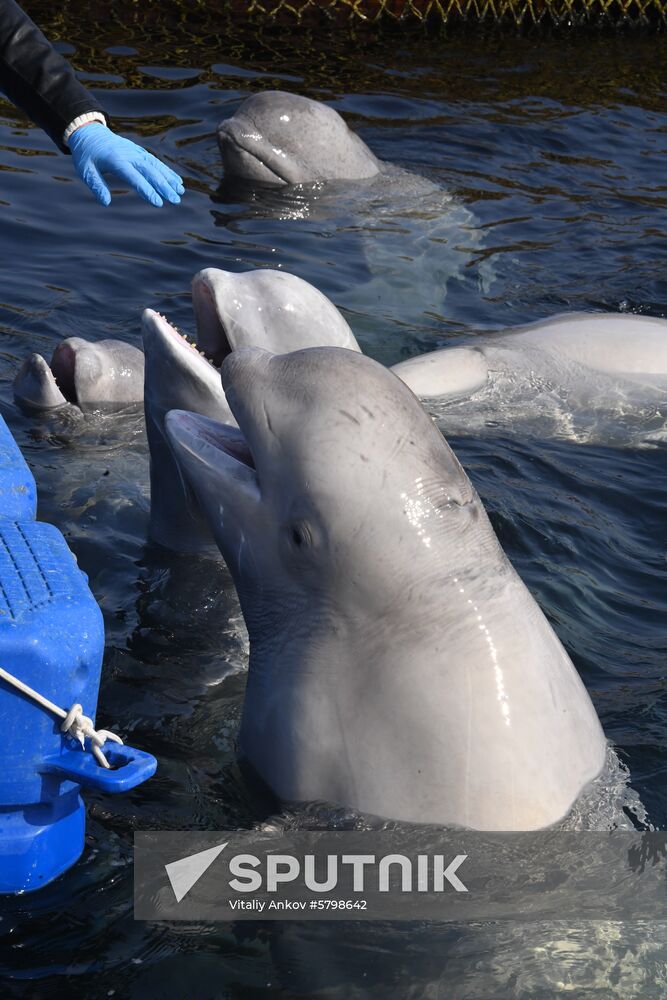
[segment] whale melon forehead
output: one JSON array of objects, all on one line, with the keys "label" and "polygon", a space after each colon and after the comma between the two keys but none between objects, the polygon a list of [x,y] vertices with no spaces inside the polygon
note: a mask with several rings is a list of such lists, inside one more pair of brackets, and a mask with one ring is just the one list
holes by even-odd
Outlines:
[{"label": "whale melon forehead", "polygon": [[317,132],[330,136],[338,135],[345,136],[350,131],[343,118],[330,106],[312,99],[282,91],[266,91],[251,96],[242,102],[234,117],[245,117],[261,129],[267,138],[291,138],[295,143],[298,139],[303,146],[307,139],[312,139]]},{"label": "whale melon forehead", "polygon": [[[251,447],[267,448],[268,463],[258,454],[260,471],[269,465],[276,469],[279,482],[289,481],[290,491],[319,486],[347,500],[349,495],[363,494],[365,484],[376,490],[402,483],[407,490],[419,482],[439,488],[447,484],[452,501],[465,504],[475,495],[470,482],[439,430],[409,389],[393,374],[373,360],[353,351],[332,347],[316,347],[278,356],[265,355],[261,365],[253,365],[252,351],[232,354],[223,365],[223,381],[242,430],[250,430]],[[252,427],[260,431],[256,439]]]},{"label": "whale melon forehead", "polygon": [[281,91],[268,91],[251,96],[242,103],[227,127],[224,121],[221,128],[222,143],[230,143],[253,156],[257,155],[277,176],[289,183],[320,180],[369,178],[379,172],[379,161],[360,138],[349,128],[342,117],[332,108],[318,101]]},{"label": "whale melon forehead", "polygon": [[342,347],[359,352],[360,348],[349,325],[333,303],[315,287],[295,275],[271,269],[259,269],[237,275],[233,274],[228,278],[229,294],[225,295],[225,282],[220,283],[220,305],[239,345],[247,341],[255,346],[281,354],[321,345]]}]

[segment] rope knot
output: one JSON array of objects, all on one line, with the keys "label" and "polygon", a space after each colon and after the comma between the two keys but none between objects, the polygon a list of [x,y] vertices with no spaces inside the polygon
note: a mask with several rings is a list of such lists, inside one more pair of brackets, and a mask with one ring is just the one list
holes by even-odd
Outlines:
[{"label": "rope knot", "polygon": [[109,764],[101,749],[107,740],[123,745],[123,740],[114,733],[106,730],[96,731],[90,718],[84,715],[81,703],[73,704],[68,713],[57,705],[6,670],[0,666],[0,679],[4,680],[15,688],[58,717],[64,720],[61,726],[61,732],[66,733],[76,739],[85,751],[85,738],[90,740],[92,752],[101,767],[111,769]]},{"label": "rope knot", "polygon": [[66,715],[60,728],[62,732],[68,734],[78,741],[85,750],[85,738],[90,740],[92,753],[102,767],[109,769],[111,767],[101,749],[107,740],[123,745],[123,740],[114,733],[106,730],[95,730],[92,719],[84,715],[82,705],[75,702]]}]

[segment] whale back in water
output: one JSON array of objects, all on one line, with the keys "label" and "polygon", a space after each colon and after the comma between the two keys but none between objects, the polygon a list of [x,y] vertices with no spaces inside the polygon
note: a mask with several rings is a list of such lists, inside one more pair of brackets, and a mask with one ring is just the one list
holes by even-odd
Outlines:
[{"label": "whale back in water", "polygon": [[470,345],[441,349],[395,365],[392,370],[436,410],[443,428],[451,433],[479,433],[489,429],[516,428],[543,437],[563,437],[584,443],[639,444],[663,439],[667,434],[665,419],[667,399],[667,320],[628,314],[572,313],[497,333],[478,335]]},{"label": "whale back in water", "polygon": [[194,490],[235,581],[250,638],[250,667],[240,738],[241,751],[278,796],[286,800],[324,800],[392,819],[507,830],[536,829],[559,821],[604,764],[606,743],[590,699],[563,647],[501,549],[476,492],[449,447],[413,394],[383,367],[357,353],[333,348],[317,348],[280,356],[248,350],[229,355],[222,367],[223,386],[238,428],[178,410],[167,415],[166,427],[180,467]]},{"label": "whale back in water", "polygon": [[392,367],[408,384],[418,386],[422,398],[467,394],[486,383],[490,371],[500,367],[520,369],[530,365],[564,371],[575,366],[597,373],[631,379],[667,377],[667,321],[657,318],[614,313],[569,313],[508,330],[478,337],[472,346],[449,348],[417,356]]}]

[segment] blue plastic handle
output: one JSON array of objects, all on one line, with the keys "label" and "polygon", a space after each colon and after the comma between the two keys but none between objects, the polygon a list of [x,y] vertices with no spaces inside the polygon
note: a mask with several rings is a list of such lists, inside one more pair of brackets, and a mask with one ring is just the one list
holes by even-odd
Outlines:
[{"label": "blue plastic handle", "polygon": [[53,774],[72,781],[83,786],[110,793],[124,792],[138,785],[152,776],[157,769],[157,760],[153,755],[130,746],[117,744],[107,741],[103,749],[110,766],[109,770],[100,766],[92,754],[83,750],[67,749],[58,756],[47,758],[39,768],[41,773]]}]

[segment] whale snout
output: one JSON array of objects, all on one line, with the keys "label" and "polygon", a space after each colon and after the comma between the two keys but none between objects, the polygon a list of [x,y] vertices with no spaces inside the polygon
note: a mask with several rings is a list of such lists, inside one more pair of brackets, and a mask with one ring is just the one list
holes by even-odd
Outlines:
[{"label": "whale snout", "polygon": [[270,153],[269,145],[261,134],[249,124],[244,125],[241,119],[234,118],[221,123],[218,129],[217,136],[225,174],[232,177],[254,183],[273,186],[284,186],[289,182],[265,162]]}]

